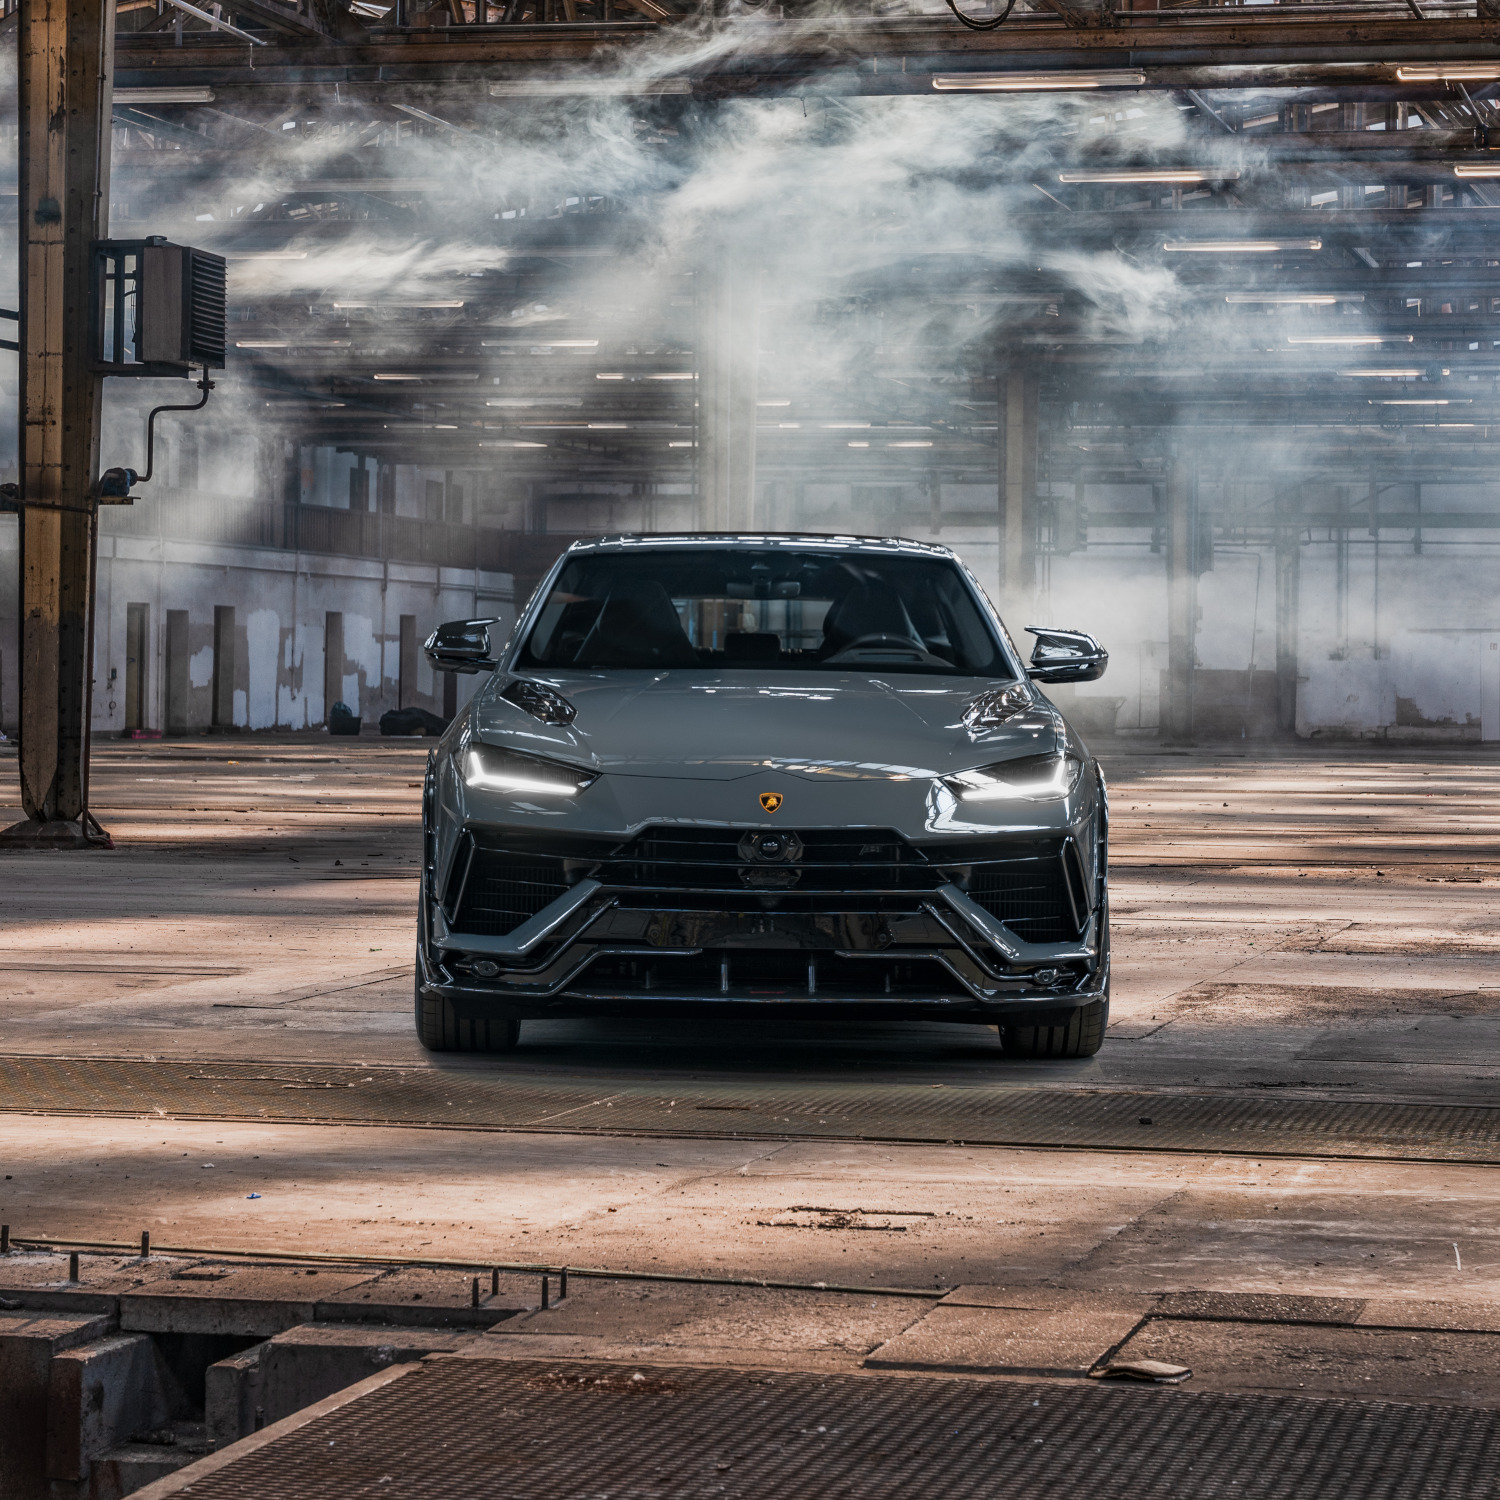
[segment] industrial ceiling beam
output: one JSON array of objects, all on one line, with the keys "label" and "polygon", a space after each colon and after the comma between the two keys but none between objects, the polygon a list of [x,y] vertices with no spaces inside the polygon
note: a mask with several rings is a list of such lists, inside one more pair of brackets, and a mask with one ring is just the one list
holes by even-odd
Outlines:
[{"label": "industrial ceiling beam", "polygon": [[[1141,87],[1208,90],[1397,84],[1396,68],[1404,61],[1489,62],[1500,45],[1500,19],[1472,17],[1426,19],[1346,16],[1292,17],[1289,6],[1226,10],[1226,17],[1174,20],[1172,11],[1117,13],[1115,26],[1068,26],[1052,20],[1016,19],[993,31],[973,32],[946,17],[757,18],[735,46],[693,62],[679,78],[632,85],[622,76],[616,86],[658,92],[666,82],[682,93],[794,93],[813,87],[834,67],[840,92],[931,93],[940,77],[948,88],[994,88],[997,73],[1138,75]],[[122,32],[119,45],[120,85],[201,82],[252,89],[383,86],[404,83],[451,83],[465,73],[492,86],[546,78],[561,93],[570,85],[558,65],[580,67],[572,83],[579,94],[595,91],[612,71],[599,65],[603,46],[627,55],[659,28],[645,22],[552,26],[453,26],[402,30],[379,26],[338,41],[269,37],[251,61],[240,44],[204,31],[179,47],[162,34]],[[1091,81],[1105,93],[1130,77]]]}]

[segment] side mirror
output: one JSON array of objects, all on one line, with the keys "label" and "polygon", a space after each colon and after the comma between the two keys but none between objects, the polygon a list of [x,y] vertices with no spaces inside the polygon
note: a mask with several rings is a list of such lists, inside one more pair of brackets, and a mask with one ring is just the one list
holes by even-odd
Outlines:
[{"label": "side mirror", "polygon": [[1027,632],[1037,637],[1030,663],[1029,676],[1034,680],[1046,683],[1066,683],[1097,680],[1104,674],[1109,659],[1108,654],[1095,638],[1083,632],[1041,627],[1027,627]]},{"label": "side mirror", "polygon": [[424,651],[432,665],[438,671],[471,674],[494,669],[498,662],[491,657],[489,627],[501,623],[494,619],[449,621],[439,625],[424,643]]}]

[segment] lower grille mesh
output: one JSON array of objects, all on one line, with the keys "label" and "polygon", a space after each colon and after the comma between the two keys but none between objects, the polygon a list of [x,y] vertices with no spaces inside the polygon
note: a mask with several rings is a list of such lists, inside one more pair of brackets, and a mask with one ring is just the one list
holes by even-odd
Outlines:
[{"label": "lower grille mesh", "polygon": [[1072,917],[1061,859],[1054,857],[990,866],[976,866],[968,882],[968,893],[973,900],[1024,940],[1037,943],[1066,942],[1079,936]]},{"label": "lower grille mesh", "polygon": [[567,891],[561,860],[480,848],[473,851],[454,924],[457,931],[486,935],[506,935]]}]

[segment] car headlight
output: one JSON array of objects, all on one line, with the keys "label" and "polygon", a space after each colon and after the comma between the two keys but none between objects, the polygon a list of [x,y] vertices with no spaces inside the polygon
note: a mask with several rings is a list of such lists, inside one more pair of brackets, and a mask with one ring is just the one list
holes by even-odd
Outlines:
[{"label": "car headlight", "polygon": [[471,742],[459,751],[460,768],[465,784],[471,788],[529,795],[556,796],[575,796],[599,778],[596,773],[507,749]]},{"label": "car headlight", "polygon": [[1063,754],[1043,754],[1016,758],[943,778],[944,784],[962,800],[971,801],[1008,799],[1051,800],[1066,797],[1077,786],[1084,763],[1074,756]]}]

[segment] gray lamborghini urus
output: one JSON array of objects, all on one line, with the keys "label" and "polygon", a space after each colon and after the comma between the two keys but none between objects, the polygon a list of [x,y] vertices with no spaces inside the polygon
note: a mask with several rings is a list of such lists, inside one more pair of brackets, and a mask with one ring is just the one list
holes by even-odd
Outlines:
[{"label": "gray lamborghini urus", "polygon": [[1008,1055],[1076,1059],[1099,1049],[1108,1018],[1107,795],[1096,761],[1038,684],[1096,679],[1108,657],[1086,633],[1039,628],[1028,666],[972,576],[949,549],[910,541],[787,535],[646,535],[603,538],[573,545],[544,580],[503,646],[491,642],[492,620],[457,621],[435,630],[425,649],[437,669],[490,675],[431,754],[424,790],[424,848],[414,1007],[419,1040],[430,1050],[507,1051],[527,1018],[668,1015],[697,1011],[943,1020],[997,1026]]}]

